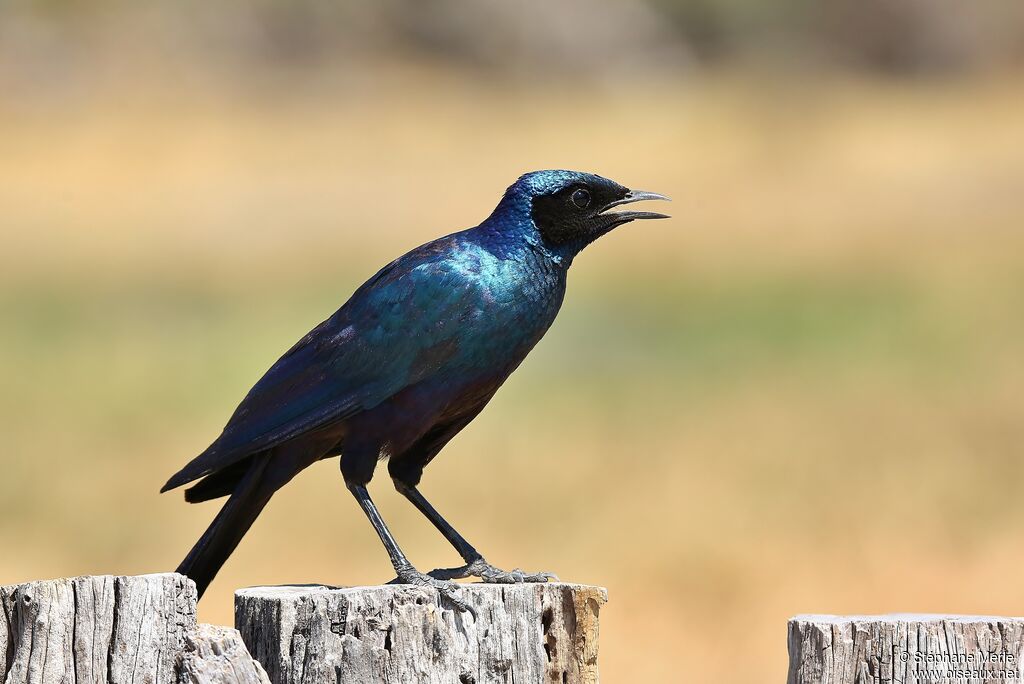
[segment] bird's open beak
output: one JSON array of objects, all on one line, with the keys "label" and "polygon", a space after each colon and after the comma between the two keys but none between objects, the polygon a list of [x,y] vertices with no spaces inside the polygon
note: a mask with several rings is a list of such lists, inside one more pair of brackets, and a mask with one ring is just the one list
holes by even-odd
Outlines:
[{"label": "bird's open beak", "polygon": [[630,190],[624,197],[609,204],[602,209],[601,216],[614,217],[615,223],[619,224],[638,219],[656,219],[671,218],[667,215],[655,212],[637,211],[609,212],[609,210],[620,205],[649,200],[658,200],[671,201],[669,197],[658,193],[638,190]]}]

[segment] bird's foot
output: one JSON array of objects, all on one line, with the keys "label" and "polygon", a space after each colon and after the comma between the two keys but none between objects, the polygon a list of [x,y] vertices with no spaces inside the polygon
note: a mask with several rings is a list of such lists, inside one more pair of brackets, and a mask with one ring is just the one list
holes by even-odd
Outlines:
[{"label": "bird's foot", "polygon": [[397,569],[397,577],[389,582],[389,584],[405,584],[423,587],[430,587],[436,589],[442,597],[462,611],[471,613],[476,618],[476,611],[459,596],[459,585],[444,578],[436,578],[428,574],[420,573],[413,566]]},{"label": "bird's foot", "polygon": [[485,583],[504,584],[535,583],[544,583],[558,580],[557,576],[550,572],[528,573],[517,568],[511,571],[505,571],[486,562],[482,557],[463,566],[435,570],[429,573],[430,577],[440,581],[459,579],[470,577],[477,577]]}]

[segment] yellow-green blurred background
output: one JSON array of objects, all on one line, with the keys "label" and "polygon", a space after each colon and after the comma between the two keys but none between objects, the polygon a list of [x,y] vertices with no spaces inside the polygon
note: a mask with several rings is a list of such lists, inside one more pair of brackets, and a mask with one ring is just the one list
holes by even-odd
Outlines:
[{"label": "yellow-green blurred background", "polygon": [[[1014,0],[784,0],[702,0],[526,2],[153,2],[25,0],[0,7],[0,583],[81,574],[172,570],[219,505],[187,506],[178,494],[157,495],[162,482],[213,439],[244,392],[279,355],[384,263],[421,242],[480,221],[520,172],[548,167],[580,168],[673,196],[672,221],[628,225],[590,248],[575,263],[562,316],[486,411],[427,470],[423,490],[496,565],[556,570],[564,579],[608,586],[612,600],[602,615],[601,668],[606,681],[779,682],[785,673],[785,621],[792,613],[917,611],[1024,613],[1024,255],[1024,6]],[[233,588],[268,583],[370,584],[391,578],[387,557],[329,461],[303,474],[277,496],[219,577],[200,609],[204,620],[230,623]],[[422,570],[458,561],[436,532],[391,489],[385,475],[372,488],[400,541]]]}]

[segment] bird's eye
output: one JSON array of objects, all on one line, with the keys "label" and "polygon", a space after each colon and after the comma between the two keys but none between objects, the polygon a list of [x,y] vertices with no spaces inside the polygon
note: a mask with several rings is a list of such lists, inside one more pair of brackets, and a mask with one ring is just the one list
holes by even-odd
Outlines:
[{"label": "bird's eye", "polygon": [[571,199],[572,203],[579,209],[585,209],[591,204],[591,195],[586,189],[580,188],[572,192]]}]

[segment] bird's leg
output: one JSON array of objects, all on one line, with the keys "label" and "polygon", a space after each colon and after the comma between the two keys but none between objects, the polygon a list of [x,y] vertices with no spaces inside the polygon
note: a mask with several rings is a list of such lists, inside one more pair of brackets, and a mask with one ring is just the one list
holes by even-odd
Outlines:
[{"label": "bird's leg", "polygon": [[473,609],[459,597],[456,584],[443,578],[436,578],[418,571],[410,562],[400,548],[387,526],[384,522],[364,485],[347,483],[347,487],[353,494],[386,548],[397,576],[391,583],[434,587],[440,594],[462,610],[474,613]]},{"label": "bird's leg", "polygon": [[431,577],[440,580],[450,580],[476,576],[487,583],[511,584],[529,582],[545,582],[558,579],[554,574],[546,572],[534,573],[527,573],[519,569],[508,571],[502,570],[488,563],[480,553],[445,520],[415,487],[398,479],[394,479],[396,489],[410,501],[442,534],[463,558],[466,564],[457,568],[438,569],[429,573]]}]

